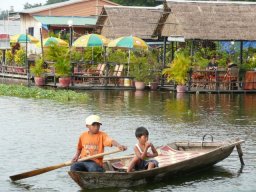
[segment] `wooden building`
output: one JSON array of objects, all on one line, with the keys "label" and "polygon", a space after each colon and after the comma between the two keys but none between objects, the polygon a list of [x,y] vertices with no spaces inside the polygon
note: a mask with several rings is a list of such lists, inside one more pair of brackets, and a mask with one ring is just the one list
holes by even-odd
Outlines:
[{"label": "wooden building", "polygon": [[28,33],[36,37],[40,38],[40,26],[42,23],[43,35],[44,37],[48,36],[49,31],[56,32],[56,33],[61,30],[68,30],[71,25],[75,33],[81,34],[85,34],[92,31],[95,27],[97,16],[101,11],[102,7],[105,5],[110,5],[114,6],[119,4],[117,4],[107,0],[72,0],[38,7],[24,10],[20,12],[21,26],[21,33],[25,33],[28,29]]}]

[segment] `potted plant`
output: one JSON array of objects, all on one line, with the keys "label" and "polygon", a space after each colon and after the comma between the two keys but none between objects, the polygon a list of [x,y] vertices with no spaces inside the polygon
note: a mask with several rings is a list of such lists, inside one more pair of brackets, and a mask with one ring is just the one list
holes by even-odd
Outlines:
[{"label": "potted plant", "polygon": [[44,66],[44,60],[41,58],[37,58],[35,61],[35,65],[30,68],[31,72],[34,76],[35,85],[39,86],[43,86],[45,83],[45,75],[46,69],[45,71],[43,64]]},{"label": "potted plant", "polygon": [[71,81],[71,67],[70,60],[65,57],[58,57],[54,65],[55,69],[55,73],[58,78],[59,76],[59,81],[60,87],[68,87],[70,85]]},{"label": "potted plant", "polygon": [[59,46],[56,44],[52,44],[52,46],[48,47],[45,52],[45,56],[46,60],[50,61],[54,63],[53,67],[54,68],[50,70],[58,77],[59,77],[59,83],[60,87],[67,87],[70,85],[71,79],[71,65],[70,58],[71,54],[69,49],[66,47]]},{"label": "potted plant", "polygon": [[147,63],[147,58],[145,57],[137,57],[133,56],[133,58],[131,60],[130,71],[130,75],[135,78],[135,88],[138,90],[143,90],[145,87],[145,83],[146,85],[149,81],[149,65]]},{"label": "potted plant", "polygon": [[191,62],[189,55],[181,51],[180,51],[175,54],[175,57],[171,64],[170,63],[169,67],[164,69],[163,72],[163,76],[164,74],[167,78],[167,82],[168,81],[174,80],[177,85],[177,92],[185,92],[186,90],[186,84],[188,77],[188,72],[190,68]]},{"label": "potted plant", "polygon": [[152,52],[149,52],[147,60],[147,63],[149,67],[149,86],[151,90],[157,90],[161,74],[161,63],[157,60],[159,53],[153,50]]}]

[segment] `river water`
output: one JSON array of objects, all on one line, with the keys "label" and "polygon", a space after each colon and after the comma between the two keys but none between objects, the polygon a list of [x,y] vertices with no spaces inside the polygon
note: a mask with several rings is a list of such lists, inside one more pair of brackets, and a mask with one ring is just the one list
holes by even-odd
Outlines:
[{"label": "river water", "polygon": [[67,174],[68,167],[63,168],[15,182],[10,181],[9,176],[28,171],[61,163],[68,161],[73,157],[78,137],[85,130],[84,123],[85,117],[91,114],[99,114],[102,118],[103,124],[101,129],[121,143],[129,147],[127,151],[112,156],[118,156],[132,153],[132,148],[137,141],[134,135],[135,129],[139,126],[144,126],[149,129],[151,142],[157,146],[180,140],[186,140],[201,141],[203,135],[207,133],[213,135],[215,141],[220,140],[239,138],[245,140],[243,147],[245,167],[241,167],[236,150],[226,159],[211,168],[189,176],[180,177],[175,179],[168,179],[159,183],[153,183],[149,185],[126,189],[92,190],[96,191],[144,191],[157,192],[161,191],[184,192],[196,191],[201,192],[209,191],[226,192],[236,191],[241,192],[248,191],[256,191],[256,95],[245,94],[231,95],[222,94],[218,95],[212,94],[193,94],[177,95],[173,93],[165,92],[113,91],[87,91],[91,99],[85,104],[63,104],[47,100],[39,100],[10,97],[0,97],[0,147],[1,151],[0,160],[0,191],[14,191],[22,192],[26,191],[41,192],[76,192],[81,190]]}]

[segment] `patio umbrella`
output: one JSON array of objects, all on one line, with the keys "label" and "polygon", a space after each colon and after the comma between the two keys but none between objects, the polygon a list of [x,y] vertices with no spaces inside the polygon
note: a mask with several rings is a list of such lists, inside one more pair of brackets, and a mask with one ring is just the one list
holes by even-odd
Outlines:
[{"label": "patio umbrella", "polygon": [[148,47],[147,43],[143,40],[137,37],[133,36],[124,36],[111,41],[108,45],[108,47],[114,48],[118,48],[127,49],[129,50],[128,65],[128,74],[129,76],[129,71],[130,55],[130,51],[133,49],[140,49],[147,50],[148,48]]},{"label": "patio umbrella", "polygon": [[[84,35],[78,38],[73,44],[73,47],[80,47],[80,48],[85,48],[85,47],[92,47],[92,58],[93,58],[93,47],[100,47],[100,46],[106,46],[109,43],[109,40],[105,37],[101,35],[98,35],[98,34],[87,34],[87,35]],[[105,49],[104,49],[104,52],[105,52]],[[104,56],[105,56],[105,53],[104,53]],[[104,57],[104,60],[105,60],[105,57]]]},{"label": "patio umbrella", "polygon": [[143,40],[137,37],[133,36],[123,36],[125,37],[121,37],[116,39],[112,41],[108,44],[108,47],[116,48],[133,49],[146,49],[144,50],[148,49],[148,47],[147,43]]},{"label": "patio umbrella", "polygon": [[28,86],[30,86],[30,81],[29,64],[27,59],[28,49],[28,43],[35,43],[39,42],[39,40],[32,36],[28,34],[17,34],[10,37],[10,42],[13,43],[25,43],[26,47],[25,52],[26,54],[25,59],[27,67],[27,79],[28,83],[27,81]]},{"label": "patio umbrella", "polygon": [[10,37],[10,42],[13,43],[27,43],[25,42],[30,43],[36,43],[40,41],[36,38],[28,34],[27,35],[25,34],[17,34]]},{"label": "patio umbrella", "polygon": [[[65,41],[59,38],[53,37],[49,37],[43,40],[43,47],[48,47],[53,45],[54,44],[58,45],[59,46],[63,46],[68,47],[68,43]],[[40,46],[41,46],[41,45],[40,41],[37,45]]]},{"label": "patio umbrella", "polygon": [[89,35],[84,35],[78,38],[73,44],[74,47],[92,47],[101,46],[108,45],[106,44],[110,41],[107,38],[101,35],[95,34],[87,34]]}]

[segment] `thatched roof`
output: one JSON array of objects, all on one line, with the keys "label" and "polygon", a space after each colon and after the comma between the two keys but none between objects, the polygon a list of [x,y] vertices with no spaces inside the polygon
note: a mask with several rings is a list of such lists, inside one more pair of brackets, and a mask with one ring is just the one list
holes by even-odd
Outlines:
[{"label": "thatched roof", "polygon": [[183,36],[187,39],[219,40],[256,40],[256,3],[248,2],[235,2],[205,1],[172,1],[174,0],[165,2],[164,7],[164,13],[155,31],[155,35],[170,36]]},{"label": "thatched roof", "polygon": [[139,7],[117,6],[104,6],[96,24],[98,29],[98,32],[105,36],[109,38],[115,38],[123,36],[127,36],[131,35],[139,37],[143,39],[152,39],[153,32],[157,25],[159,19],[162,13],[162,7]]}]

